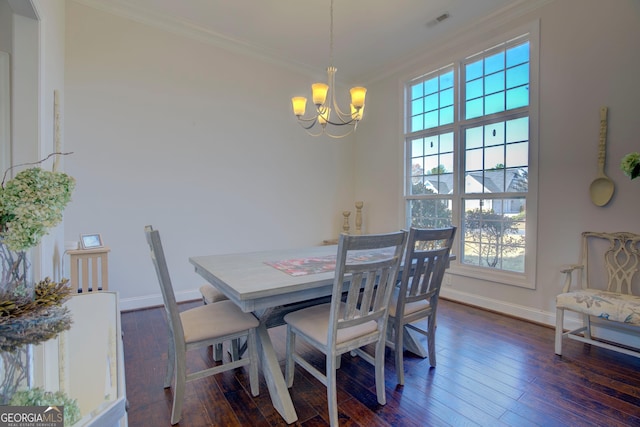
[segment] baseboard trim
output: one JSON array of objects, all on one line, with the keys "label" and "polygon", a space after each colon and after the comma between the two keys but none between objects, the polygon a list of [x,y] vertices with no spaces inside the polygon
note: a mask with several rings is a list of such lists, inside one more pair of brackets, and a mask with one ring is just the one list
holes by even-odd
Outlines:
[{"label": "baseboard trim", "polygon": [[[480,308],[492,311],[537,323],[555,327],[555,313],[536,309],[529,307],[498,300],[453,289],[446,287],[442,287],[441,292],[442,297],[453,301],[471,305]],[[164,305],[161,294],[154,294],[141,297],[125,298],[120,301],[120,305],[121,311],[129,311]],[[185,301],[189,301],[201,298],[201,295],[198,290],[176,292],[176,299],[180,302]],[[572,313],[568,313],[565,317],[565,328],[575,329],[581,326],[581,320],[578,318],[574,319],[570,318]]]},{"label": "baseboard trim", "polygon": [[[120,311],[130,311],[160,306],[164,304],[161,294],[154,294],[141,297],[126,298],[120,300]],[[176,300],[179,302],[196,300],[202,298],[202,296],[198,290],[188,291],[176,292]]]}]

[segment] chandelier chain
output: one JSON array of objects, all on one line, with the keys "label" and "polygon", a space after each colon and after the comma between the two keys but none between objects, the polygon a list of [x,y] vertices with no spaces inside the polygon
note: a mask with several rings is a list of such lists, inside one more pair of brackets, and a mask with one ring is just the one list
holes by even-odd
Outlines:
[{"label": "chandelier chain", "polygon": [[330,5],[330,54],[329,63],[332,67],[333,65],[333,34],[334,30],[333,13],[333,0],[331,0]]}]

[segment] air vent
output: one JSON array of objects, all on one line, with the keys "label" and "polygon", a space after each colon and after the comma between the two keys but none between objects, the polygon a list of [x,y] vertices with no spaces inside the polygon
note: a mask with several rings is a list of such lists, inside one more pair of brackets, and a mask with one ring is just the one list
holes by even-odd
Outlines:
[{"label": "air vent", "polygon": [[438,24],[444,21],[450,17],[450,13],[449,12],[445,12],[432,20],[427,22],[426,25],[429,28],[433,27]]}]

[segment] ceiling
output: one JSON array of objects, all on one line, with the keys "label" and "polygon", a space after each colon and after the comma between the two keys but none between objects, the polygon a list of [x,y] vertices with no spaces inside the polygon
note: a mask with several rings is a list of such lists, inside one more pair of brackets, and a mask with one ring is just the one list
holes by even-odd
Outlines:
[{"label": "ceiling", "polygon": [[[238,49],[309,70],[318,69],[324,72],[330,61],[330,0],[75,0],[82,3],[147,23],[185,32],[234,49]],[[412,54],[471,26],[481,25],[482,20],[505,9],[514,7],[528,0],[334,0],[334,40],[333,63],[338,69],[337,76],[346,81],[368,80],[376,70],[401,62]],[[442,14],[449,14],[448,18],[434,25],[433,24]]]}]

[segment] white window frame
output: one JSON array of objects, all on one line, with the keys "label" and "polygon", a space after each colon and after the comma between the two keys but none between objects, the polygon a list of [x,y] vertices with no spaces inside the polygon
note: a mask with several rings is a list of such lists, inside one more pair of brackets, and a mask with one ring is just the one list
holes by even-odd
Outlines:
[{"label": "white window frame", "polygon": [[[455,117],[453,122],[455,163],[452,222],[461,232],[461,209],[465,194],[460,191],[460,182],[464,182],[464,164],[463,157],[460,153],[460,141],[459,136],[463,121],[468,124],[468,120],[461,120],[460,65],[469,57],[520,36],[527,34],[530,45],[529,92],[529,150],[527,206],[525,260],[525,273],[510,272],[505,270],[461,264],[459,257],[452,262],[448,273],[503,284],[526,288],[535,289],[537,248],[538,176],[539,116],[539,47],[540,43],[539,20],[536,20],[527,25],[515,28],[485,42],[458,52],[448,52],[448,58],[436,64],[432,61],[417,72],[403,79],[401,83],[403,90],[402,108],[404,161],[403,186],[403,206],[405,226],[409,226],[408,200],[416,198],[408,196],[411,174],[410,148],[408,142],[413,134],[409,133],[409,118],[407,114],[408,92],[411,82],[430,72],[435,71],[453,63],[457,80],[455,86]],[[452,253],[461,253],[461,240],[458,232]]]}]

